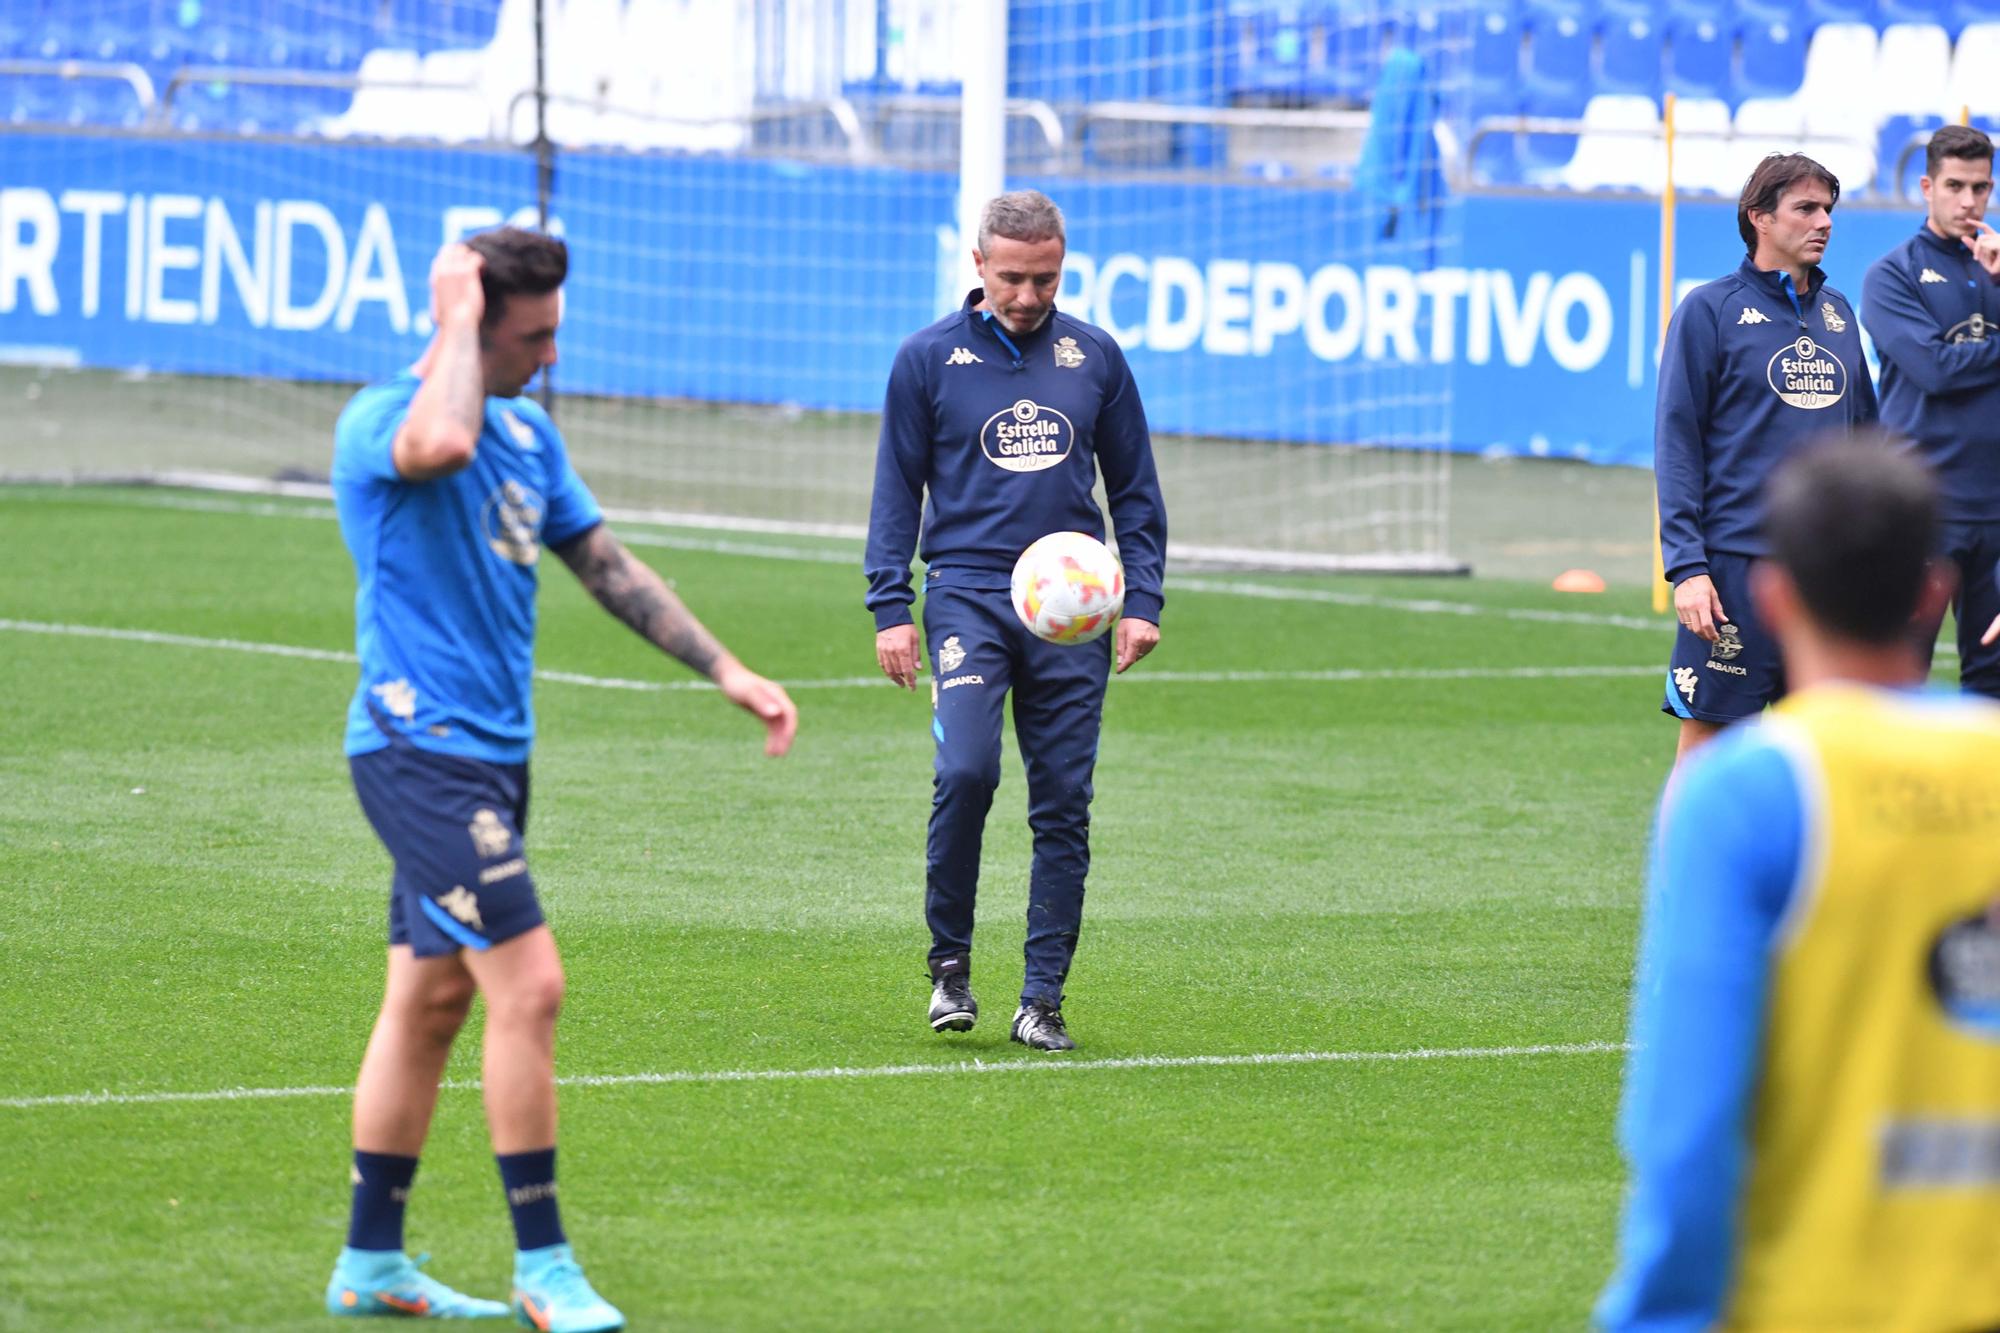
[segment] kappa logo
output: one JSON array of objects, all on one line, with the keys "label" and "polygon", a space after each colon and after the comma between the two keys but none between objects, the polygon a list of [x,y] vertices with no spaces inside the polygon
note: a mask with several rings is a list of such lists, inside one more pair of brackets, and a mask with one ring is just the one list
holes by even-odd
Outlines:
[{"label": "kappa logo", "polygon": [[965,347],[954,347],[951,355],[947,358],[946,365],[965,365],[979,363],[983,363],[982,359]]},{"label": "kappa logo", "polygon": [[1847,323],[1830,301],[1822,304],[1821,312],[1825,328],[1830,332],[1837,334],[1846,331]]},{"label": "kappa logo", "polygon": [[511,410],[503,410],[501,414],[504,423],[517,446],[525,451],[534,452],[539,450],[539,441],[533,429],[524,422]]},{"label": "kappa logo", "polygon": [[436,900],[456,920],[477,930],[483,930],[483,923],[479,910],[476,895],[459,885]]},{"label": "kappa logo", "polygon": [[1769,317],[1756,308],[1746,306],[1736,322],[1739,325],[1751,325],[1771,322]]},{"label": "kappa logo", "polygon": [[1075,337],[1065,336],[1057,341],[1053,349],[1054,358],[1058,367],[1074,369],[1081,366],[1085,359],[1085,354],[1078,346]]},{"label": "kappa logo", "polygon": [[1935,270],[1926,266],[1921,272],[1919,279],[1920,283],[1946,283],[1947,279]]},{"label": "kappa logo", "polygon": [[1685,698],[1689,704],[1693,703],[1698,681],[1697,673],[1692,667],[1675,667],[1673,674],[1674,685]]},{"label": "kappa logo", "polygon": [[488,859],[505,854],[512,845],[512,832],[500,821],[494,810],[483,808],[477,811],[473,820],[467,827],[479,856]]},{"label": "kappa logo", "polygon": [[953,635],[946,638],[940,647],[938,657],[939,671],[947,673],[955,671],[963,664],[967,655],[957,635]]}]

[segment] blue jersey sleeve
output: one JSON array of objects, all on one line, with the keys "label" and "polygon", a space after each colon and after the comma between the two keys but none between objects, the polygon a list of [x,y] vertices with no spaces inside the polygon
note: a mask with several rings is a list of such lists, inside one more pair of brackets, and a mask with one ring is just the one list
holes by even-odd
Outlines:
[{"label": "blue jersey sleeve", "polygon": [[927,385],[914,346],[907,342],[899,350],[892,367],[883,410],[864,563],[868,584],[866,602],[878,631],[913,622],[914,592],[911,585],[911,560],[916,548],[935,429]]},{"label": "blue jersey sleeve", "polygon": [[1713,403],[1719,353],[1713,311],[1705,300],[1692,296],[1672,315],[1660,367],[1656,410],[1655,467],[1663,561],[1668,580],[1674,583],[1707,571],[1707,551],[1703,536],[1702,517],[1706,463],[1706,432]]},{"label": "blue jersey sleeve", "polygon": [[1788,755],[1759,726],[1717,741],[1669,786],[1656,831],[1633,1005],[1632,1043],[1619,1129],[1630,1175],[1618,1270],[1596,1308],[1597,1321],[1606,1330],[1705,1330],[1719,1321],[1733,1274],[1737,1205],[1746,1159],[1749,1118],[1758,1078],[1772,942],[1797,880],[1806,828],[1797,774]]},{"label": "blue jersey sleeve", "polygon": [[1166,515],[1151,446],[1150,433],[1139,391],[1121,350],[1108,337],[1101,344],[1111,366],[1107,395],[1098,418],[1095,446],[1127,586],[1124,614],[1158,624],[1164,600],[1163,579],[1167,537]]},{"label": "blue jersey sleeve", "polygon": [[357,394],[337,420],[332,478],[335,483],[362,484],[373,482],[398,482],[402,480],[394,464],[393,442],[407,416],[418,382],[413,376],[405,376],[371,387]]}]

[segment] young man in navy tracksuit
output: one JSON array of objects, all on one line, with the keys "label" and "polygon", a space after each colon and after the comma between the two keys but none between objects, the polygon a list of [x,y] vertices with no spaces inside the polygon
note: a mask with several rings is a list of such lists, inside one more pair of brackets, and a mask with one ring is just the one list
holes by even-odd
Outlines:
[{"label": "young man in navy tracksuit", "polygon": [[1877,405],[1853,309],[1820,270],[1840,185],[1830,172],[1808,156],[1791,154],[1764,158],[1739,196],[1738,223],[1749,254],[1733,274],[1693,289],[1673,314],[1661,363],[1656,416],[1655,465],[1664,564],[1680,626],[1666,678],[1662,710],[1682,720],[1676,762],[1729,723],[1755,714],[1784,694],[1784,669],[1777,645],[1757,620],[1748,590],[1748,567],[1765,552],[1759,497],[1775,465],[1813,437],[1876,421]]},{"label": "young man in navy tracksuit", "polygon": [[1010,574],[1022,550],[1049,532],[1071,530],[1106,536],[1092,490],[1100,467],[1127,581],[1124,615],[1115,630],[1116,667],[1122,673],[1158,642],[1167,526],[1143,406],[1122,352],[1105,332],[1054,310],[1066,244],[1062,213],[1043,194],[1022,190],[996,197],[984,209],[974,259],[982,283],[958,311],[906,339],[896,356],[887,388],[865,562],[879,665],[893,681],[913,690],[919,663],[909,560],[920,539],[925,564],[924,634],[933,667],[934,800],[928,830],[926,898],[934,1031],[968,1031],[977,1019],[969,972],[982,832],[999,775],[1003,703],[1012,690],[1016,735],[1026,773],[1033,844],[1023,987],[1009,1036],[1037,1050],[1073,1050],[1060,1007],[1079,931],[1088,859],[1088,805],[1113,643],[1059,646],[1036,639],[1015,616],[1009,592]]},{"label": "young man in navy tracksuit", "polygon": [[[1928,207],[1925,222],[1913,237],[1872,265],[1864,281],[1864,315],[1880,359],[1882,423],[1913,443],[1937,476],[1941,495],[1943,550],[1959,567],[1959,585],[1954,605],[1958,626],[1962,688],[2000,699],[2000,644],[1981,644],[1980,631],[2000,615],[2000,591],[1989,574],[2000,559],[2000,234],[1983,221],[1993,184],[1993,144],[1986,134],[1968,126],[1947,126],[1935,132],[1927,147],[1922,189]],[[1935,619],[1920,627],[1927,661],[1941,622]]]}]

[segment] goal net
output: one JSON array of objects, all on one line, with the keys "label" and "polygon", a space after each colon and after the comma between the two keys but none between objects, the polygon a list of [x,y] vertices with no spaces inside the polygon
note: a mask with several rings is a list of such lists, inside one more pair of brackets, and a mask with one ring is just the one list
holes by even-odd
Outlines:
[{"label": "goal net", "polygon": [[48,72],[7,79],[9,176],[0,197],[0,389],[26,413],[4,475],[322,478],[334,415],[353,386],[413,361],[427,336],[426,267],[441,240],[508,219],[562,230],[574,247],[560,362],[544,388],[585,474],[606,503],[698,523],[858,534],[865,525],[881,390],[898,341],[963,300],[959,199],[961,82],[970,62],[1005,63],[1005,185],[1045,189],[1067,212],[1071,250],[1059,302],[1124,345],[1151,417],[1178,559],[1360,569],[1451,569],[1448,503],[1453,397],[1439,274],[1462,273],[1460,207],[1440,185],[1434,127],[1462,122],[1463,12],[1357,0],[1311,5],[1220,0],[1013,0],[1002,52],[949,0],[541,0],[393,0],[210,0],[198,6],[78,0],[31,33]]}]

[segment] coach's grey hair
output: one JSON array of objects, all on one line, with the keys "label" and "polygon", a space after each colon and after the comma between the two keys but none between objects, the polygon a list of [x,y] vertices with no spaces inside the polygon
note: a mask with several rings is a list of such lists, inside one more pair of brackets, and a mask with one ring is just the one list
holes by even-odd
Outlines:
[{"label": "coach's grey hair", "polygon": [[1063,213],[1054,202],[1037,190],[1021,190],[1001,194],[988,202],[983,209],[979,226],[978,247],[982,254],[988,250],[991,237],[998,236],[1029,243],[1038,243],[1053,239],[1067,242]]}]

